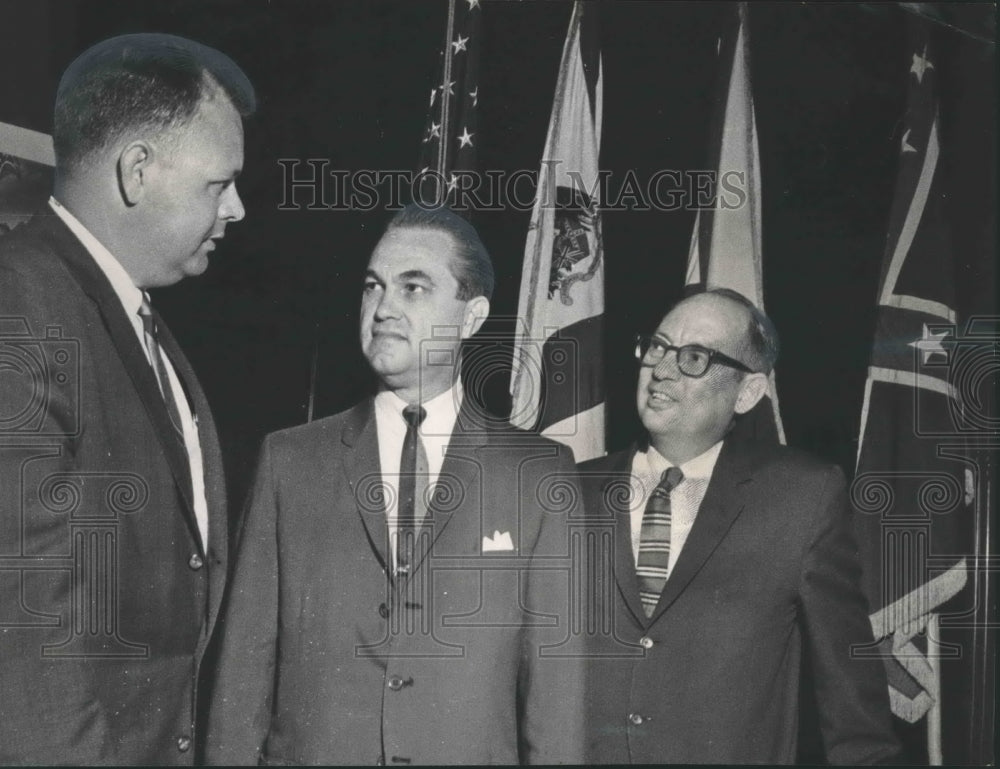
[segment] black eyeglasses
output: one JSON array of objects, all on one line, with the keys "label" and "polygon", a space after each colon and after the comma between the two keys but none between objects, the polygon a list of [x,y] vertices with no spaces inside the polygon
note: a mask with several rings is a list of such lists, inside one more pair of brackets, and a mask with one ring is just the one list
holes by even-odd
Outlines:
[{"label": "black eyeglasses", "polygon": [[644,366],[657,366],[670,350],[676,354],[678,368],[682,374],[694,378],[702,377],[713,364],[724,365],[748,373],[755,373],[748,366],[715,350],[694,344],[685,345],[678,347],[667,343],[659,337],[648,335],[637,335],[636,340],[635,358]]}]

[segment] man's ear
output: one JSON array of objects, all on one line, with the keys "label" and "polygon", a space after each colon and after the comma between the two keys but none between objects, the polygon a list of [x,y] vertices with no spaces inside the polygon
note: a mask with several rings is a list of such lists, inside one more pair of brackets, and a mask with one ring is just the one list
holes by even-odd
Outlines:
[{"label": "man's ear", "polygon": [[479,296],[467,301],[464,315],[461,339],[467,339],[472,336],[478,331],[489,314],[490,308],[489,300],[483,296]]},{"label": "man's ear", "polygon": [[119,188],[127,205],[135,206],[146,192],[147,172],[152,161],[153,151],[149,144],[144,141],[134,141],[125,147],[119,155],[117,166]]},{"label": "man's ear", "polygon": [[742,381],[735,405],[735,413],[744,414],[753,408],[767,392],[769,381],[767,375],[760,373],[752,373],[745,376]]}]

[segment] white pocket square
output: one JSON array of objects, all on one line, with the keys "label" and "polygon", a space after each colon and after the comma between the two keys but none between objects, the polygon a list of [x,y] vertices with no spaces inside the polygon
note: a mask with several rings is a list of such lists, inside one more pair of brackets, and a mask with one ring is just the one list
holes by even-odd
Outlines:
[{"label": "white pocket square", "polygon": [[482,552],[511,551],[515,549],[509,532],[501,532],[496,529],[492,538],[488,536],[484,537],[482,543]]}]

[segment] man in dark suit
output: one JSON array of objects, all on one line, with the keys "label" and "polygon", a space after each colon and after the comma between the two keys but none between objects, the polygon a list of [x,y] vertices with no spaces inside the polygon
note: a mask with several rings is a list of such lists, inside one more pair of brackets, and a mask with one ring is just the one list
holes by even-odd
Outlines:
[{"label": "man in dark suit", "polygon": [[361,346],[380,383],[378,394],[335,416],[268,436],[264,443],[222,624],[221,662],[208,722],[209,763],[466,764],[581,761],[582,677],[579,661],[566,652],[568,566],[567,522],[578,496],[570,450],[485,415],[458,377],[462,342],[478,330],[489,310],[494,270],[474,228],[451,212],[408,207],[395,216],[370,258],[361,303]]},{"label": "man in dark suit", "polygon": [[227,565],[227,514],[222,463],[212,414],[193,370],[150,303],[146,291],[201,273],[227,225],[245,214],[234,184],[243,162],[242,115],[253,110],[253,88],[232,60],[209,48],[171,35],[140,34],[108,39],[85,52],[65,71],[57,93],[54,124],[55,192],[44,210],[0,241],[0,564],[0,763],[191,764],[194,760],[200,669],[221,600]]},{"label": "man in dark suit", "polygon": [[841,471],[794,450],[728,438],[736,416],[748,412],[763,396],[778,349],[772,323],[739,293],[719,289],[686,298],[666,315],[653,335],[639,339],[638,411],[647,436],[627,450],[580,465],[588,513],[609,530],[614,552],[594,594],[605,599],[591,610],[613,619],[608,633],[592,636],[595,657],[589,660],[588,760],[597,763],[790,763],[796,760],[800,677],[807,666],[813,679],[827,760],[841,765],[891,760],[897,749],[890,722],[886,684],[880,660],[854,653],[873,644],[850,528],[845,482]]}]

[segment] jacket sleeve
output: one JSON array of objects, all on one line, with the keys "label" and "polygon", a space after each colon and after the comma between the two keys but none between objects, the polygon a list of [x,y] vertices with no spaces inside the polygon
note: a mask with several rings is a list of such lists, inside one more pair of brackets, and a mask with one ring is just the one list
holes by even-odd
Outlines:
[{"label": "jacket sleeve", "polygon": [[524,490],[525,499],[532,499],[541,511],[540,533],[533,552],[533,560],[543,559],[549,564],[563,564],[557,568],[528,568],[526,576],[525,625],[519,686],[519,749],[522,764],[576,764],[584,762],[583,706],[585,702],[583,640],[574,630],[573,616],[581,609],[571,605],[572,586],[578,575],[573,563],[573,554],[580,549],[573,547],[573,522],[583,517],[582,497],[571,450],[560,446],[557,460],[547,464],[547,473],[532,480],[532,487]]},{"label": "jacket sleeve", "polygon": [[206,763],[213,765],[257,765],[269,731],[274,680],[278,618],[279,570],[277,540],[278,497],[272,468],[270,441],[265,439],[239,539],[234,570],[220,624],[221,641],[218,667],[214,681],[206,735]]},{"label": "jacket sleeve", "polygon": [[[892,728],[886,678],[882,661],[872,654],[874,647],[866,600],[860,586],[860,567],[857,560],[857,550],[850,526],[850,512],[843,473],[837,468],[831,470],[819,501],[820,521],[818,531],[805,555],[800,592],[808,657],[815,686],[820,728],[828,762],[839,765],[887,763],[898,757],[899,745]],[[867,657],[858,653],[862,646],[868,653]]]}]

